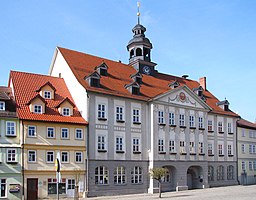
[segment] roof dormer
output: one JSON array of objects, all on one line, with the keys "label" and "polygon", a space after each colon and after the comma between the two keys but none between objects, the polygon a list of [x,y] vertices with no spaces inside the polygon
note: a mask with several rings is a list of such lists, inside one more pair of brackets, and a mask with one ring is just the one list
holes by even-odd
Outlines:
[{"label": "roof dormer", "polygon": [[140,94],[140,85],[136,82],[132,82],[131,84],[125,85],[125,88],[128,89],[131,94],[138,95]]},{"label": "roof dormer", "polygon": [[193,90],[201,99],[203,96],[203,90],[204,90],[202,86],[197,87],[199,88],[194,88]]},{"label": "roof dormer", "polygon": [[5,111],[5,101],[0,101],[0,111]]},{"label": "roof dormer", "polygon": [[54,99],[54,95],[56,90],[54,86],[49,82],[48,82],[43,85],[37,90],[35,91],[39,92],[40,96],[44,98],[45,99]]},{"label": "roof dormer", "polygon": [[176,80],[172,82],[168,85],[171,89],[174,89],[180,86],[180,85]]},{"label": "roof dormer", "polygon": [[29,105],[30,112],[37,114],[44,114],[45,112],[45,107],[47,103],[43,97],[40,95],[38,94],[28,102],[27,105]]},{"label": "roof dormer", "polygon": [[93,73],[89,75],[84,78],[88,83],[91,87],[100,87],[100,78],[101,78],[100,74],[96,71],[93,72]]},{"label": "roof dormer", "polygon": [[102,76],[107,76],[108,74],[107,69],[108,71],[108,67],[105,63],[104,61],[102,64],[96,67],[95,68],[95,69],[98,73],[99,74]]},{"label": "roof dormer", "polygon": [[224,99],[226,100],[221,101],[216,103],[216,105],[223,109],[225,111],[229,111],[229,104],[228,100]]},{"label": "roof dormer", "polygon": [[65,98],[64,100],[59,103],[56,107],[57,108],[58,108],[59,113],[64,116],[71,116],[73,115],[73,111],[75,106],[73,102],[68,98]]},{"label": "roof dormer", "polygon": [[142,74],[139,72],[136,73],[130,76],[133,80],[133,81],[139,83],[137,84],[142,84]]}]

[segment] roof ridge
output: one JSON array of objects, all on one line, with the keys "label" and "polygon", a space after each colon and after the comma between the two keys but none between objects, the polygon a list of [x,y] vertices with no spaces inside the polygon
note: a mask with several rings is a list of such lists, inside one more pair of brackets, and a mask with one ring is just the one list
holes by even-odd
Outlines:
[{"label": "roof ridge", "polygon": [[10,73],[21,73],[30,75],[34,75],[46,77],[54,78],[55,80],[55,78],[57,79],[61,79],[65,80],[63,78],[59,77],[52,76],[48,75],[35,73],[27,72],[12,70],[11,69]]}]

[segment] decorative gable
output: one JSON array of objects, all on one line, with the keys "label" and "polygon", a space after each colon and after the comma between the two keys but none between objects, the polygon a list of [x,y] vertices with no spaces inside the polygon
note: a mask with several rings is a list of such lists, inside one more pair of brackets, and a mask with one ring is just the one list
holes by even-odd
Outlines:
[{"label": "decorative gable", "polygon": [[136,82],[132,82],[131,84],[125,85],[125,88],[128,89],[128,90],[131,94],[138,95],[140,94],[140,85]]},{"label": "decorative gable", "polygon": [[100,78],[101,78],[100,74],[96,71],[86,77],[84,78],[88,83],[91,87],[100,87]]},{"label": "decorative gable", "polygon": [[44,98],[45,99],[54,99],[55,92],[56,90],[54,86],[49,82],[48,82],[43,85],[37,90],[35,91],[39,92],[40,96]]},{"label": "decorative gable", "polygon": [[105,63],[104,61],[103,63],[95,68],[95,69],[98,73],[99,74],[102,76],[106,76],[109,74],[107,73],[108,67]]},{"label": "decorative gable", "polygon": [[59,103],[56,107],[57,108],[58,108],[59,113],[64,116],[72,116],[73,114],[73,110],[75,106],[73,102],[68,98],[65,98],[64,100]]},{"label": "decorative gable", "polygon": [[27,105],[29,105],[30,112],[38,114],[44,114],[45,112],[45,107],[47,103],[44,98],[43,99],[39,93],[38,95],[37,95],[28,102]]}]

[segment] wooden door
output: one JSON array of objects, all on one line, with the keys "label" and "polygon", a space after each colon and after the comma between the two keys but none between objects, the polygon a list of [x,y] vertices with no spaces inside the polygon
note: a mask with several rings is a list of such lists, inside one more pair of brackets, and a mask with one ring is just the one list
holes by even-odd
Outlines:
[{"label": "wooden door", "polygon": [[38,198],[38,179],[36,178],[28,178],[27,181],[27,200],[37,200]]}]

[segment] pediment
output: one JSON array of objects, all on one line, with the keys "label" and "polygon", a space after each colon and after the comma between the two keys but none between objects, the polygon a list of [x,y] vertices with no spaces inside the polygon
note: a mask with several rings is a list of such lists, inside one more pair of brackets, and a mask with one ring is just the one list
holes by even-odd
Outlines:
[{"label": "pediment", "polygon": [[183,106],[191,107],[195,108],[211,110],[211,109],[205,102],[186,86],[182,86],[182,87],[177,88],[169,91],[154,98],[153,101],[164,102],[162,103],[173,104],[177,104]]}]

